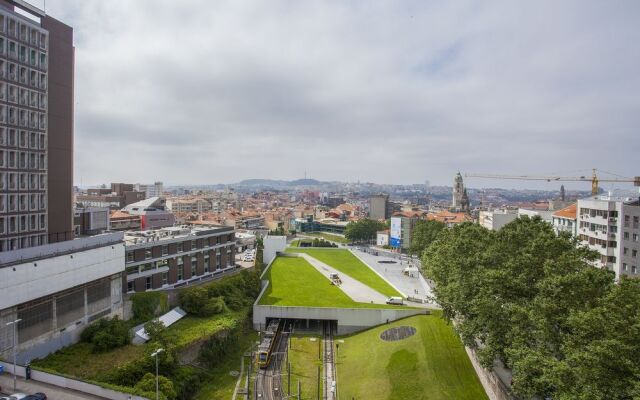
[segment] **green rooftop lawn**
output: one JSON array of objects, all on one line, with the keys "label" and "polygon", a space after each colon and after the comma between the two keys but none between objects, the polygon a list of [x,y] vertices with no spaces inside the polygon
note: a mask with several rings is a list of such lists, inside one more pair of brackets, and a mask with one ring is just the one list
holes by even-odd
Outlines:
[{"label": "green rooftop lawn", "polygon": [[[481,400],[487,397],[460,340],[451,327],[440,316],[440,311],[427,316],[415,316],[376,327],[344,338],[344,343],[337,342],[340,348],[337,353],[338,391],[341,399],[378,399]],[[380,339],[380,333],[394,326],[414,326],[417,330],[415,335],[399,341],[387,342]]]},{"label": "green rooftop lawn", "polygon": [[301,257],[277,257],[267,272],[264,278],[271,280],[269,286],[258,302],[262,305],[293,306],[326,307],[353,308],[406,308],[408,307],[363,303],[355,302],[336,286],[332,285],[328,278],[323,275]]},{"label": "green rooftop lawn", "polygon": [[389,297],[394,296],[401,296],[401,294],[348,250],[344,249],[293,248],[288,248],[287,251],[292,252],[305,253],[361,282],[382,294]]}]

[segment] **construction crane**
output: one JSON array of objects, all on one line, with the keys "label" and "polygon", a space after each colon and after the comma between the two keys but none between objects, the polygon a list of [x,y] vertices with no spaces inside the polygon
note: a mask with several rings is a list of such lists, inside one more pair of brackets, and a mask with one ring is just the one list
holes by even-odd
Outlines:
[{"label": "construction crane", "polygon": [[521,175],[484,174],[474,173],[465,173],[465,177],[473,177],[495,179],[527,180],[548,181],[546,182],[559,181],[578,181],[591,182],[592,188],[592,194],[595,195],[599,193],[599,182],[609,182],[632,183],[636,186],[640,186],[640,175],[633,178],[599,178],[597,174],[597,170],[593,169],[592,176],[576,176],[572,177],[562,176],[543,176]]}]

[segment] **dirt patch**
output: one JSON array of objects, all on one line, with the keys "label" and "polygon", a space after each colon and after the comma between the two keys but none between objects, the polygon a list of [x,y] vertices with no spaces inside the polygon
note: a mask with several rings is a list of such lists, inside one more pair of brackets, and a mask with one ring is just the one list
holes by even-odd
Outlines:
[{"label": "dirt patch", "polygon": [[380,338],[385,341],[396,341],[404,339],[414,335],[416,332],[416,328],[409,326],[399,326],[401,327],[396,327],[388,329],[384,331],[380,334]]}]

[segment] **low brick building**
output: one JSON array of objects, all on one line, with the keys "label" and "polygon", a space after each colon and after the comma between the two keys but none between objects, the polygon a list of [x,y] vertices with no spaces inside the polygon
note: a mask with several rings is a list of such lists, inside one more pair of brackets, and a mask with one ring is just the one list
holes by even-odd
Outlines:
[{"label": "low brick building", "polygon": [[125,233],[126,255],[126,277],[123,289],[126,292],[133,292],[180,287],[194,282],[210,278],[220,273],[235,268],[235,235],[233,227],[208,225],[195,227],[180,226],[144,231],[133,231]]}]

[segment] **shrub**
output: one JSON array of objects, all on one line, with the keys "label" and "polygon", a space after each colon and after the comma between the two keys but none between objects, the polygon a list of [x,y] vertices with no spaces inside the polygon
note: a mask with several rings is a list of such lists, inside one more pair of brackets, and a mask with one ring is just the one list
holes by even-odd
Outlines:
[{"label": "shrub", "polygon": [[[167,400],[176,400],[177,396],[176,392],[174,388],[173,382],[167,378],[163,376],[158,376],[158,383],[159,391],[164,395]],[[135,388],[142,391],[149,392],[155,392],[156,388],[156,376],[151,373],[146,373],[142,378],[136,385]]]},{"label": "shrub", "polygon": [[105,352],[109,350],[129,344],[131,338],[128,325],[117,317],[111,319],[104,318],[89,326],[81,333],[81,340],[92,344],[92,350],[95,352]]},{"label": "shrub", "polygon": [[166,293],[160,292],[142,292],[133,294],[130,298],[132,302],[133,319],[136,324],[151,320],[158,315],[167,312],[169,308],[168,305],[168,301]]},{"label": "shrub", "polygon": [[183,310],[190,314],[197,315],[201,315],[202,311],[207,303],[209,298],[207,291],[204,287],[200,286],[193,287],[184,289],[179,292],[179,301],[181,306]]}]

